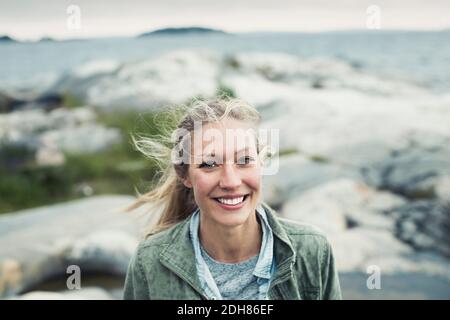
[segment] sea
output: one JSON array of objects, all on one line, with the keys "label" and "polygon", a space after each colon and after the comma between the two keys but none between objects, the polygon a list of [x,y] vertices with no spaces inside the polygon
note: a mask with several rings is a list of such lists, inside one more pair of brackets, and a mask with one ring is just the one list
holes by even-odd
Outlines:
[{"label": "sea", "polygon": [[117,37],[82,40],[23,42],[0,42],[0,92],[11,90],[27,90],[44,88],[59,78],[63,74],[81,65],[99,60],[112,60],[120,63],[152,58],[170,51],[186,49],[206,49],[228,54],[243,52],[271,52],[291,54],[305,59],[314,58],[332,59],[350,64],[354,67],[370,73],[405,80],[427,88],[437,93],[450,92],[450,30],[429,32],[417,31],[396,31],[369,30],[359,31],[310,33],[262,33],[218,34],[155,35],[144,37]]}]

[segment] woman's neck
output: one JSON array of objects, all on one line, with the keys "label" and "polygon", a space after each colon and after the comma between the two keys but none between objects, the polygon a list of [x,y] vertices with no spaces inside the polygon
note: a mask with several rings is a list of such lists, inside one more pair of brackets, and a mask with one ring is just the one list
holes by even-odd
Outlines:
[{"label": "woman's neck", "polygon": [[200,219],[200,226],[199,235],[202,246],[212,258],[220,262],[231,263],[235,263],[246,260],[258,254],[260,250],[262,239],[262,229],[260,223],[257,221],[256,213],[249,216],[245,224],[234,227],[224,227],[206,219]]}]

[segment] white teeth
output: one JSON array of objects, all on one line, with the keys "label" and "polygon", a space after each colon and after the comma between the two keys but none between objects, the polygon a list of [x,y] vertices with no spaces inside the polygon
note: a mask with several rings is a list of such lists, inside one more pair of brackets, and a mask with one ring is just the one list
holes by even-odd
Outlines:
[{"label": "white teeth", "polygon": [[218,198],[218,200],[222,203],[229,205],[235,205],[242,202],[244,198],[245,197],[237,197],[239,198],[228,199],[222,198]]}]

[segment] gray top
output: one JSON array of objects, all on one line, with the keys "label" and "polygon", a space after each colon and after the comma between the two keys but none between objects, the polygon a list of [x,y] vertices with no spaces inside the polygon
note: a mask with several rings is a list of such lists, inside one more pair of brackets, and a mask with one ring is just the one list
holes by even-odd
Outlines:
[{"label": "gray top", "polygon": [[223,299],[240,300],[256,300],[259,296],[259,285],[257,282],[257,278],[253,273],[257,263],[259,255],[257,255],[245,261],[237,263],[222,263],[215,260],[209,256],[201,245],[201,253],[214,279]]}]

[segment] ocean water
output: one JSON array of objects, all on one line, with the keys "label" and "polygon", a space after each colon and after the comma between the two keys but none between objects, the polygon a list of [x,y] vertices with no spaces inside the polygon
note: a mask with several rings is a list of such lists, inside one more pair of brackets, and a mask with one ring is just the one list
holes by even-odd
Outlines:
[{"label": "ocean water", "polygon": [[312,34],[298,33],[255,33],[232,35],[213,34],[209,35],[165,36],[156,36],[141,38],[108,38],[88,40],[77,40],[56,42],[16,43],[0,43],[0,91],[11,89],[34,89],[45,86],[54,81],[64,72],[83,64],[97,60],[112,60],[120,62],[132,61],[150,58],[172,50],[205,48],[223,53],[248,52],[281,52],[296,55],[304,58],[321,57],[343,61],[368,72],[413,82],[437,92],[450,92],[450,31],[434,32],[412,32],[362,31],[360,32],[341,32]]}]

